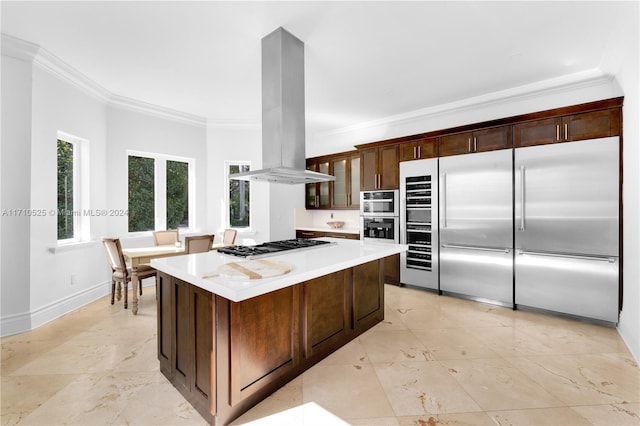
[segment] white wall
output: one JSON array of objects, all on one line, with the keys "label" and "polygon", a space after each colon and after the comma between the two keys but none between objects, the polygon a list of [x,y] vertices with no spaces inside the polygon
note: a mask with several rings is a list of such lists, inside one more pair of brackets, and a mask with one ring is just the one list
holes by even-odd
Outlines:
[{"label": "white wall", "polygon": [[[3,55],[1,66],[1,99],[2,105],[1,128],[1,173],[0,209],[27,209],[31,207],[30,197],[31,165],[31,63],[26,61]],[[1,245],[0,290],[0,312],[3,318],[0,334],[11,334],[30,326],[29,310],[30,306],[30,219],[25,216],[2,215],[0,241]]]},{"label": "white wall", "polygon": [[[128,209],[128,163],[127,150],[132,150],[191,158],[195,158],[196,182],[196,199],[195,224],[191,225],[193,233],[208,233],[208,215],[206,206],[207,190],[207,168],[206,127],[164,118],[147,113],[132,110],[125,107],[109,105],[108,109],[107,165],[107,177],[109,184],[107,204],[109,209]],[[107,234],[122,238],[124,247],[152,243],[151,233],[142,238],[128,237],[128,218],[124,216],[110,218]]]},{"label": "white wall", "polygon": [[[106,106],[104,102],[89,96],[36,65],[33,70],[33,95],[31,172],[31,206],[36,209],[57,210],[57,136],[60,131],[88,140],[89,164],[81,164],[81,168],[88,167],[90,190],[90,208],[106,207],[105,155],[106,151]],[[53,215],[31,218],[30,276],[31,288],[31,308],[35,326],[51,319],[49,310],[55,310],[54,305],[83,293],[95,291],[97,295],[104,294],[110,281],[102,247],[98,242],[67,251],[51,252],[57,245],[57,218]],[[95,241],[106,230],[106,217],[90,217],[91,239]],[[76,278],[73,285],[71,281],[72,273]],[[56,316],[65,312],[58,312]]]}]

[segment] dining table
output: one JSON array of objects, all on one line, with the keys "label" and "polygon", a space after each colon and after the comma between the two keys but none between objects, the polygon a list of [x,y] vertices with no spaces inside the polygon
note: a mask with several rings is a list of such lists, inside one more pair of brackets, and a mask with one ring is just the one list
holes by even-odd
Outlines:
[{"label": "dining table", "polygon": [[[159,245],[157,246],[152,246],[122,249],[125,260],[131,268],[132,273],[131,282],[133,294],[132,307],[132,314],[137,316],[138,310],[138,298],[140,282],[138,275],[138,266],[150,263],[150,259],[182,255],[186,254],[184,245]],[[213,243],[211,249],[214,250],[231,245],[223,243]]]}]

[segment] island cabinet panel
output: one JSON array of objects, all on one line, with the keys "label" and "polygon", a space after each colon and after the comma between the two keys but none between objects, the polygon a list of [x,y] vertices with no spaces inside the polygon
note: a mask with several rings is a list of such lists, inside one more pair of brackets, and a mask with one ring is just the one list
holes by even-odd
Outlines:
[{"label": "island cabinet panel", "polygon": [[243,301],[231,303],[230,309],[231,319],[230,345],[232,405],[265,386],[271,381],[293,369],[298,362],[298,353],[299,347],[297,343],[299,322],[299,290],[296,285]]},{"label": "island cabinet panel", "polygon": [[303,283],[303,334],[304,358],[309,358],[319,353],[334,350],[343,344],[350,329],[350,297],[351,275],[345,270],[335,272]]},{"label": "island cabinet panel", "polygon": [[212,356],[214,345],[214,317],[215,313],[212,294],[195,286],[163,273],[157,273],[158,283],[158,355],[161,371],[194,407],[209,421],[213,421],[216,410],[215,395],[215,372],[213,371]]},{"label": "island cabinet panel", "polygon": [[356,333],[360,333],[380,321],[384,319],[384,260],[378,260],[370,262],[353,267],[353,323]]}]

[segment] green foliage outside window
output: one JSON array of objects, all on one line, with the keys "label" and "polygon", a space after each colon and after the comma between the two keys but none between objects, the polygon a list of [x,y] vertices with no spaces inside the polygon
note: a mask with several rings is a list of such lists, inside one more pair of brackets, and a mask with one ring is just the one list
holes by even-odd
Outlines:
[{"label": "green foliage outside window", "polygon": [[[234,180],[229,180],[229,221],[231,227],[249,227],[250,211],[250,181]],[[229,174],[233,174],[250,171],[250,165],[229,165]]]},{"label": "green foliage outside window", "polygon": [[167,229],[176,229],[179,227],[189,227],[188,190],[188,163],[175,161],[166,161],[166,207],[167,215],[166,219]]},{"label": "green foliage outside window", "polygon": [[74,237],[74,232],[73,209],[74,211],[73,198],[74,168],[74,148],[73,144],[62,140],[57,140],[57,167],[58,171],[57,182],[58,191],[57,200],[58,211],[57,220],[57,236],[58,240],[70,239]]},{"label": "green foliage outside window", "polygon": [[154,181],[154,158],[128,156],[128,226],[130,232],[154,230],[155,226]]}]

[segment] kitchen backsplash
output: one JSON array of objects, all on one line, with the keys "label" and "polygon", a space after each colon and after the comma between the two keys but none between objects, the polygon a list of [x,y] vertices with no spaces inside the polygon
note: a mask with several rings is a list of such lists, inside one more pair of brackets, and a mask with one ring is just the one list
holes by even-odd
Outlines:
[{"label": "kitchen backsplash", "polygon": [[326,223],[330,221],[341,221],[345,222],[341,230],[352,230],[359,233],[360,221],[359,210],[308,210],[304,208],[296,208],[294,213],[295,229],[310,228],[324,230],[328,230],[332,229]]}]

